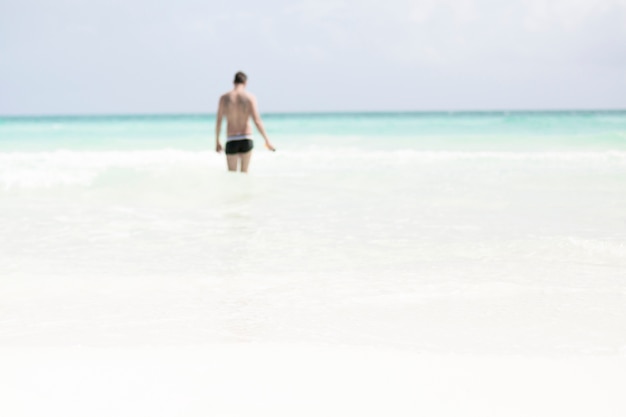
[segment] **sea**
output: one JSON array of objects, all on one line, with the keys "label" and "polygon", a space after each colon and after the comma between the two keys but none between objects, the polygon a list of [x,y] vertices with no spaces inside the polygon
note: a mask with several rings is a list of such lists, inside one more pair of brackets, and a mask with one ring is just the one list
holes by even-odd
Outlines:
[{"label": "sea", "polygon": [[265,114],[262,121],[277,152],[267,151],[257,131],[249,174],[227,172],[224,154],[215,153],[214,114],[164,115],[6,117],[0,119],[0,346],[93,346],[196,345],[207,343],[297,343],[315,345],[380,347],[425,352],[555,354],[615,354],[626,350],[626,111],[495,111],[491,112],[418,112]]}]

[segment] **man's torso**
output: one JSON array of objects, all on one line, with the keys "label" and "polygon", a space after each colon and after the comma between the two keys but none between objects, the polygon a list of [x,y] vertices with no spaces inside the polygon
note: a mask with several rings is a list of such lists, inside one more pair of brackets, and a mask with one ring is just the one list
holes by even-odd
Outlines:
[{"label": "man's torso", "polygon": [[252,114],[252,102],[249,94],[244,91],[242,92],[231,91],[222,96],[222,102],[224,114],[227,119],[227,136],[239,136],[243,135],[247,136],[251,136],[252,132],[252,128],[249,120]]}]

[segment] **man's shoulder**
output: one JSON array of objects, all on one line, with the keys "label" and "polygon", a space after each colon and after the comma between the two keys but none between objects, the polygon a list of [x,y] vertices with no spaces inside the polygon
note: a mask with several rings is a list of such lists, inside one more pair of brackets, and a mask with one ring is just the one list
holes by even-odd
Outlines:
[{"label": "man's shoulder", "polygon": [[251,101],[255,102],[256,100],[256,99],[255,95],[247,91],[245,93],[245,97]]}]

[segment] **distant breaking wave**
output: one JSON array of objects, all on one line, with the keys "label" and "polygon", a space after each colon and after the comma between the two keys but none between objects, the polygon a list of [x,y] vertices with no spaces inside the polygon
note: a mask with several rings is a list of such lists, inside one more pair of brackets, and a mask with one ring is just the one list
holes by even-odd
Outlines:
[{"label": "distant breaking wave", "polygon": [[[48,187],[60,185],[79,186],[88,186],[98,177],[113,170],[120,171],[117,176],[132,176],[141,172],[156,176],[170,177],[184,175],[187,179],[206,176],[217,170],[224,171],[224,156],[208,151],[199,152],[174,150],[118,151],[78,151],[61,150],[48,152],[0,152],[0,189],[9,189],[16,187]],[[513,161],[534,163],[557,162],[573,162],[600,167],[626,165],[626,151],[543,151],[539,152],[489,151],[455,151],[377,150],[335,149],[331,150],[315,149],[316,150],[280,151],[275,154],[258,151],[254,154],[254,171],[260,174],[270,171],[276,175],[291,172],[297,169],[299,173],[331,171],[338,165],[343,169],[356,172],[377,167],[389,168],[399,163],[416,165],[448,162]]]},{"label": "distant breaking wave", "polygon": [[[402,157],[423,160],[435,159],[440,160],[475,159],[532,160],[554,159],[559,160],[626,160],[626,151],[611,150],[593,151],[476,151],[466,150],[462,151],[434,150],[361,150],[357,148],[332,148],[334,149],[283,150],[270,157],[279,159],[294,158],[326,158],[373,159]],[[130,165],[139,167],[160,162],[170,163],[203,161],[217,157],[214,151],[192,151],[168,149],[157,150],[95,151],[84,151],[64,150],[33,152],[0,152],[0,163],[4,169],[6,164],[19,163],[67,163],[95,167],[113,165],[125,166]],[[268,155],[258,151],[253,155],[257,158],[268,157]]]}]

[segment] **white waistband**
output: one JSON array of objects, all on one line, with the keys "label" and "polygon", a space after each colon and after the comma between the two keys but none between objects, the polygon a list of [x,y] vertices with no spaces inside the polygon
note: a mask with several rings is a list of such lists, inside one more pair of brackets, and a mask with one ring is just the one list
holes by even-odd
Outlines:
[{"label": "white waistband", "polygon": [[239,134],[237,135],[227,136],[226,142],[237,140],[249,139],[251,140],[253,139],[251,134]]}]

